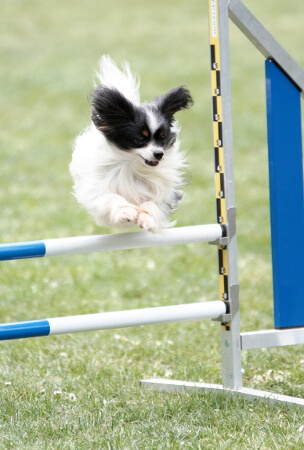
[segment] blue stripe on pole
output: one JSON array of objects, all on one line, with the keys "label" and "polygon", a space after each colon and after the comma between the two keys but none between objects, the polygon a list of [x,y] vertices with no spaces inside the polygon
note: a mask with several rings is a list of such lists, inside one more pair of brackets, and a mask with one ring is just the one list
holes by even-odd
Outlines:
[{"label": "blue stripe on pole", "polygon": [[43,241],[31,241],[27,242],[20,243],[2,244],[0,246],[0,261],[9,260],[31,258],[40,257],[44,257],[46,252],[46,248]]},{"label": "blue stripe on pole", "polygon": [[37,320],[33,321],[19,322],[4,324],[0,324],[0,340],[9,340],[14,339],[36,337],[41,336],[45,336],[49,335],[50,331],[50,325],[48,320]]},{"label": "blue stripe on pole", "polygon": [[303,299],[304,287],[303,265],[304,249],[303,231],[304,227],[303,169],[301,123],[301,112],[300,91],[280,69],[274,62],[267,60],[266,65],[266,80],[269,168],[272,254],[274,301],[274,309],[275,327],[279,328],[304,326],[304,303]]}]

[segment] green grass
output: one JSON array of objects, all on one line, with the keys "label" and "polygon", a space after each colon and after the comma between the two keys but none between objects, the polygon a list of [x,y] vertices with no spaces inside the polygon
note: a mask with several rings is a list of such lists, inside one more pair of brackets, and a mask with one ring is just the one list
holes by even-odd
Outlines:
[{"label": "green grass", "polygon": [[[116,230],[98,229],[71,196],[72,184],[68,169],[74,137],[89,123],[88,95],[100,55],[108,52],[116,61],[127,59],[142,78],[142,99],[149,99],[179,84],[187,84],[194,97],[196,106],[178,117],[182,127],[182,142],[189,155],[191,182],[186,189],[186,199],[175,215],[179,226],[215,222],[207,3],[196,0],[180,1],[99,0],[66,2],[55,0],[2,0],[1,5],[0,28],[1,73],[0,80],[1,241],[6,242],[112,232]],[[145,327],[3,342],[0,349],[0,449],[163,449],[167,448],[220,449],[298,449],[304,447],[303,411],[211,395],[186,394],[176,395],[139,390],[138,379],[154,376],[217,383],[221,382],[219,342],[219,325],[213,321]],[[0,277],[0,313],[2,322],[146,307],[216,299],[218,295],[217,259],[215,247],[203,245],[171,247],[2,263]],[[241,292],[241,321],[243,332],[273,327],[264,85],[263,59],[235,27],[231,26],[231,68],[234,126],[236,190],[238,213],[238,243]],[[244,382],[246,386],[304,398],[303,374],[304,366],[303,347],[283,348],[243,352]],[[304,66],[302,19],[304,8],[302,2],[267,2],[256,0],[250,7]]]}]

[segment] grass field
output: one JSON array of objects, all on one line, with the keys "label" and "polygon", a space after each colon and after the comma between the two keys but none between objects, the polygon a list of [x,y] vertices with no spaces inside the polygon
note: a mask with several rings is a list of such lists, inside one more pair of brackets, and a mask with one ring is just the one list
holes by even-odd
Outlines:
[{"label": "grass field", "polygon": [[[0,83],[1,120],[0,135],[1,186],[0,193],[0,233],[2,242],[7,242],[114,232],[97,228],[71,196],[72,184],[68,169],[74,137],[90,123],[88,97],[99,57],[106,52],[118,61],[127,60],[142,79],[142,99],[147,100],[181,83],[188,86],[196,102],[192,110],[179,114],[183,147],[188,150],[190,182],[184,202],[175,215],[179,226],[215,222],[207,2],[196,0],[181,1],[81,0],[69,1],[1,0],[0,47],[1,60]],[[214,322],[193,322],[3,342],[0,349],[0,449],[7,449],[287,449],[304,449],[304,424],[303,411],[222,397],[192,394],[175,395],[139,390],[138,380],[147,376],[220,383],[219,325]],[[2,263],[0,277],[0,315],[3,322],[157,306],[218,299],[217,250],[204,244]],[[235,161],[242,332],[273,327],[266,139],[263,58],[231,24],[231,69],[234,125]],[[246,386],[304,398],[304,346],[243,352],[244,382]],[[300,63],[304,67],[302,20],[304,5],[298,0],[269,2],[246,0],[247,4]]]}]

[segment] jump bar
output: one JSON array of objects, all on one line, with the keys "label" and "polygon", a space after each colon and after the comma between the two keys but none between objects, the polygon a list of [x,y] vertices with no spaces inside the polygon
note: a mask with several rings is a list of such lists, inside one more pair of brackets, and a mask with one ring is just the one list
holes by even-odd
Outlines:
[{"label": "jump bar", "polygon": [[0,244],[0,261],[41,257],[97,252],[153,247],[169,245],[184,244],[215,241],[223,236],[223,227],[218,224],[209,224],[163,230],[161,234],[155,235],[149,232],[138,232],[120,233],[105,235],[98,235],[62,238],[6,244]]},{"label": "jump bar", "polygon": [[33,337],[54,335],[72,333],[139,326],[193,320],[210,319],[214,319],[218,318],[227,312],[227,304],[223,301],[217,301],[187,304],[122,311],[70,316],[64,317],[13,323],[0,324],[0,340],[8,340]]}]

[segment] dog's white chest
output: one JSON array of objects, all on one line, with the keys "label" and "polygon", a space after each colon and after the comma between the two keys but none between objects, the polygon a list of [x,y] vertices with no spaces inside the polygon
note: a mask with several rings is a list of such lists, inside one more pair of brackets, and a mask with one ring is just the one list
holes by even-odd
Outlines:
[{"label": "dog's white chest", "polygon": [[153,200],[158,192],[157,186],[153,180],[146,179],[139,176],[135,173],[129,168],[121,168],[114,171],[116,172],[113,178],[110,183],[110,188],[111,192],[119,195],[124,197],[128,201],[134,204],[139,205],[144,202]]}]

